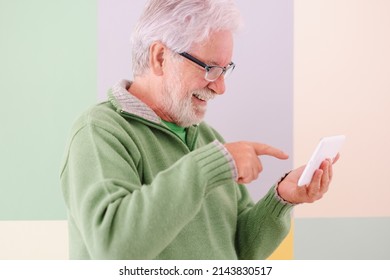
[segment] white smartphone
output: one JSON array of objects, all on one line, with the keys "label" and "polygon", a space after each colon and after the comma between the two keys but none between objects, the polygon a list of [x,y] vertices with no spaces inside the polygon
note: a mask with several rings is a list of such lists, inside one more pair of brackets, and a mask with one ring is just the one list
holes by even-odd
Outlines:
[{"label": "white smartphone", "polygon": [[316,148],[305,168],[298,182],[298,186],[302,186],[306,185],[310,183],[315,172],[320,166],[322,162],[326,159],[334,159],[341,148],[345,140],[345,135],[339,135],[335,136],[325,137],[321,139]]}]

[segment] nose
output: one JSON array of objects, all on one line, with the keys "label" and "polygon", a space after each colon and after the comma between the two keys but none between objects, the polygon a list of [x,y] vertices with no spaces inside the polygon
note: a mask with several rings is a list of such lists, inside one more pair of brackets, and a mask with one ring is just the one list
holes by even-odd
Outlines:
[{"label": "nose", "polygon": [[225,92],[225,82],[224,77],[222,74],[216,81],[210,82],[209,81],[208,88],[211,90],[215,93],[221,95]]}]

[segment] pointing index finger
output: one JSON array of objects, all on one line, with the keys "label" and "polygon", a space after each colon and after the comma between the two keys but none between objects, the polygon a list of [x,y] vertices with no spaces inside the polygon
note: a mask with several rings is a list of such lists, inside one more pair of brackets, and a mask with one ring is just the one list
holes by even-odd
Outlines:
[{"label": "pointing index finger", "polygon": [[267,155],[275,157],[279,159],[288,159],[289,156],[281,150],[266,144],[253,142],[252,144],[254,148],[257,155]]}]

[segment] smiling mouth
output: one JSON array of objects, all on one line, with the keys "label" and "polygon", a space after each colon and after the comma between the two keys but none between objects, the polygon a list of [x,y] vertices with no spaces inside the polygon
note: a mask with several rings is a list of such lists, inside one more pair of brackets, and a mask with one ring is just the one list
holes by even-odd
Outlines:
[{"label": "smiling mouth", "polygon": [[198,94],[193,94],[193,96],[202,101],[206,102],[207,100],[207,99]]}]

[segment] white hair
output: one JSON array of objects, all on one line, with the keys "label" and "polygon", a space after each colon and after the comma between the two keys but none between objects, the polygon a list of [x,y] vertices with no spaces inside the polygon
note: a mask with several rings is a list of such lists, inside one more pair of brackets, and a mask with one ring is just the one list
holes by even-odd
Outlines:
[{"label": "white hair", "polygon": [[188,52],[193,44],[202,42],[208,38],[211,32],[223,30],[231,31],[233,33],[240,27],[241,23],[240,13],[234,4],[233,0],[150,0],[146,7],[137,24],[132,37],[132,50],[133,72],[134,76],[139,76],[145,73],[149,68],[149,47],[153,42],[160,41],[175,52]]}]

